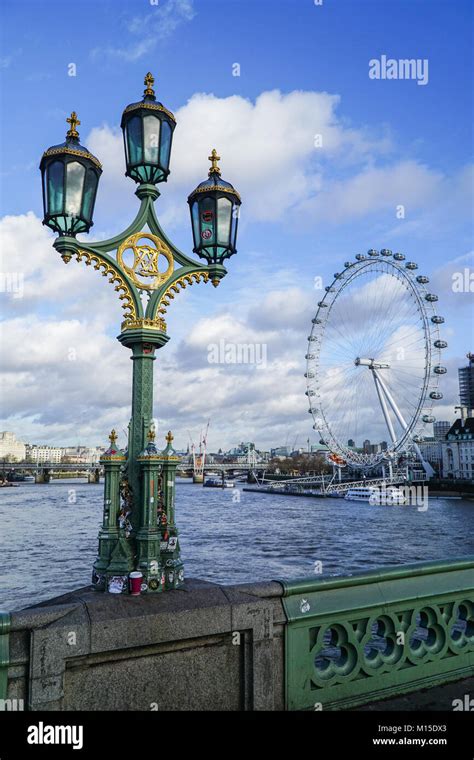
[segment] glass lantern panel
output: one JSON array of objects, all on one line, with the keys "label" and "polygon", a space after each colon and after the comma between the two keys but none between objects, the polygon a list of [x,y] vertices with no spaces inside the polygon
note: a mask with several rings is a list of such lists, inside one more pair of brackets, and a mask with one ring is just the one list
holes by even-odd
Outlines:
[{"label": "glass lantern panel", "polygon": [[47,212],[47,188],[46,177],[46,173],[45,169],[42,173],[42,186],[43,202],[44,216],[46,216]]},{"label": "glass lantern panel", "polygon": [[164,121],[162,123],[160,157],[160,163],[163,168],[167,170],[169,166],[170,157],[171,141],[172,131],[170,126],[168,122]]},{"label": "glass lantern panel", "polygon": [[199,215],[199,204],[196,200],[192,205],[192,220],[193,228],[194,246],[197,247],[200,245],[200,238]]},{"label": "glass lantern panel", "polygon": [[131,166],[142,162],[143,158],[142,141],[142,126],[140,117],[135,116],[126,124],[129,154],[129,159]]},{"label": "glass lantern panel", "polygon": [[156,164],[158,163],[160,138],[160,120],[156,117],[152,115],[148,115],[143,118],[144,136],[144,152],[145,162]]},{"label": "glass lantern panel", "polygon": [[240,206],[236,204],[234,207],[232,217],[233,217],[232,224],[232,247],[236,250],[236,244],[237,232],[238,222],[240,214]]},{"label": "glass lantern panel", "polygon": [[87,172],[86,180],[84,190],[83,213],[83,217],[89,222],[91,222],[94,202],[98,181],[98,177],[96,173],[93,169],[89,168]]},{"label": "glass lantern panel", "polygon": [[64,166],[62,162],[56,161],[49,165],[47,170],[48,174],[48,213],[52,215],[53,214],[61,213],[63,209],[64,191]]},{"label": "glass lantern panel", "polygon": [[77,216],[81,215],[82,196],[85,174],[85,167],[81,164],[77,162],[71,162],[67,164],[66,187],[66,200],[65,213],[70,216]]},{"label": "glass lantern panel", "polygon": [[126,132],[123,132],[123,136],[124,146],[126,161],[127,165],[129,162],[129,151],[128,142],[126,136]]},{"label": "glass lantern panel", "polygon": [[205,197],[200,203],[200,244],[206,246],[215,244],[215,202],[213,197]]},{"label": "glass lantern panel", "polygon": [[228,247],[230,240],[231,219],[232,211],[232,203],[228,198],[222,197],[217,200],[218,228],[218,243]]}]

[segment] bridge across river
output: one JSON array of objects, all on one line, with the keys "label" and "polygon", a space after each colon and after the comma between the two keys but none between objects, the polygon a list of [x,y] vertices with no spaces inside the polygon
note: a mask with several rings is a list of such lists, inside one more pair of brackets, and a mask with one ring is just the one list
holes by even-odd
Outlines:
[{"label": "bridge across river", "polygon": [[3,463],[0,473],[6,479],[11,472],[15,475],[34,475],[36,483],[47,483],[56,476],[72,475],[83,476],[91,483],[99,483],[101,474],[103,476],[103,467],[97,462],[71,463],[30,462],[23,462]]}]

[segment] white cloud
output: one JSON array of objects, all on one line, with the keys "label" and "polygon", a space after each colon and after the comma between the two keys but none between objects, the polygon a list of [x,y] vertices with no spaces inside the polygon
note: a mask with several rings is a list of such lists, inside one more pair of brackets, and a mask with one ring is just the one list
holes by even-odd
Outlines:
[{"label": "white cloud", "polygon": [[336,223],[367,216],[389,208],[395,216],[396,206],[402,205],[411,212],[425,206],[438,196],[443,182],[443,175],[415,161],[402,161],[391,165],[379,168],[370,166],[349,179],[329,181],[318,193],[301,205],[299,211],[306,216],[311,215],[313,219]]},{"label": "white cloud", "polygon": [[[387,135],[371,135],[364,129],[346,128],[336,113],[340,97],[326,93],[295,91],[284,95],[276,90],[262,93],[254,102],[240,96],[219,98],[211,94],[196,94],[176,112],[177,126],[174,133],[170,176],[161,201],[175,222],[184,220],[188,213],[186,197],[198,182],[206,177],[209,164],[207,159],[212,147],[216,147],[221,158],[222,176],[232,182],[242,195],[245,205],[243,217],[262,221],[280,221],[291,207],[303,203],[322,190],[324,179],[323,167],[332,172],[336,165],[345,170],[350,165],[387,152],[391,146]],[[117,191],[130,194],[123,181],[124,165],[122,140],[118,130],[105,125],[92,130],[86,144],[104,163],[104,171],[98,196],[104,206],[113,207],[117,202]],[[323,147],[316,148],[314,142],[317,134],[323,135]]]},{"label": "white cloud", "polygon": [[[197,183],[206,177],[208,165],[207,158],[213,146],[218,150],[223,177],[233,183],[243,197],[242,222],[255,221],[287,224],[291,213],[291,223],[306,227],[323,222],[334,225],[389,212],[395,221],[397,206],[404,206],[406,217],[389,234],[407,233],[409,224],[419,235],[439,215],[446,220],[456,218],[472,193],[469,189],[470,168],[466,167],[450,176],[416,160],[393,157],[392,141],[386,131],[347,127],[346,122],[338,112],[340,97],[326,93],[295,91],[285,94],[275,90],[261,93],[254,102],[237,95],[221,98],[205,93],[196,94],[176,112],[177,124],[174,134],[169,181],[161,188],[160,213],[163,223],[174,227],[188,221],[187,196]],[[124,208],[130,198],[130,180],[125,180],[122,137],[119,128],[103,125],[92,130],[87,140],[88,147],[103,161],[104,170],[99,191],[98,212],[105,214]],[[322,147],[315,147],[315,135],[322,135]]]},{"label": "white cloud", "polygon": [[128,62],[134,62],[151,53],[156,47],[158,42],[166,39],[172,36],[174,32],[182,23],[191,21],[195,15],[193,0],[162,0],[151,5],[151,9],[148,13],[128,19],[125,25],[127,30],[130,34],[130,39],[125,46],[98,47],[91,51],[91,58],[97,58],[106,57],[114,59],[121,59]]}]

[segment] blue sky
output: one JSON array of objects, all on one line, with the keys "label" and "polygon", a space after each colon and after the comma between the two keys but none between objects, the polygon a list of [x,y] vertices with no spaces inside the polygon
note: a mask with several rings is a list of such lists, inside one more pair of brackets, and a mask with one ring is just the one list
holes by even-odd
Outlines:
[{"label": "blue sky", "polygon": [[[167,323],[174,342],[167,345],[162,371],[179,384],[182,375],[194,387],[191,396],[183,384],[181,404],[157,401],[157,417],[166,425],[198,430],[207,418],[206,397],[209,379],[202,361],[210,337],[227,336],[226,318],[237,319],[242,340],[265,340],[274,359],[264,375],[249,368],[248,397],[236,395],[234,378],[228,366],[214,382],[227,389],[213,408],[215,445],[232,445],[251,436],[263,446],[313,435],[305,412],[304,386],[287,397],[279,395],[304,368],[305,341],[316,301],[313,278],[320,275],[326,284],[346,259],[371,247],[399,249],[433,277],[449,326],[451,380],[447,381],[445,416],[456,401],[456,368],[472,345],[472,292],[452,296],[452,274],[472,265],[472,179],[472,5],[471,1],[403,0],[324,0],[320,6],[309,0],[161,0],[155,5],[144,0],[83,2],[4,2],[1,63],[3,109],[1,198],[5,246],[3,270],[24,272],[24,298],[7,297],[5,334],[25,337],[23,358],[7,359],[7,407],[2,429],[14,429],[27,440],[99,443],[111,424],[126,424],[129,372],[124,349],[114,342],[121,316],[113,294],[107,294],[76,267],[72,276],[48,246],[54,236],[37,225],[42,213],[38,165],[43,149],[64,139],[66,117],[74,108],[81,118],[81,140],[105,163],[95,214],[94,237],[123,230],[136,208],[132,181],[124,179],[118,130],[122,108],[141,97],[146,70],[155,73],[157,97],[179,117],[170,177],[157,206],[172,237],[188,253],[192,242],[185,196],[207,174],[207,152],[215,144],[221,154],[223,175],[243,193],[239,254],[229,262],[229,275],[216,292],[197,288],[174,304]],[[26,325],[34,320],[51,341],[56,325],[83,347],[83,336],[93,331],[112,365],[123,371],[123,391],[99,398],[92,414],[88,384],[93,361],[102,365],[95,379],[98,385],[109,369],[101,350],[75,365],[77,416],[69,403],[50,402],[30,390],[35,383],[53,383],[58,395],[71,386],[70,370],[46,344],[40,358],[28,347]],[[373,80],[368,77],[369,60],[382,57],[428,59],[429,80],[424,87],[413,80]],[[311,145],[317,130],[329,138],[320,150]],[[405,205],[405,219],[396,218],[397,204]],[[20,239],[26,237],[13,254],[10,241]],[[68,76],[68,64],[76,64],[77,76]],[[240,63],[240,76],[232,76],[232,64]],[[93,289],[83,296],[84,282]]]}]

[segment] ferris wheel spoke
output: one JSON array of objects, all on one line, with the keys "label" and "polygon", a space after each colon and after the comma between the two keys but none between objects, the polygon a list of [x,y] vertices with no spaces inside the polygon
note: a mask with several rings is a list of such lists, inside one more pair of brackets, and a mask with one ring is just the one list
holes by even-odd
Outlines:
[{"label": "ferris wheel spoke", "polygon": [[[392,378],[384,378],[385,384],[394,398],[395,398],[400,407],[409,411],[409,412],[412,417],[418,405],[418,404],[414,402],[411,397],[406,395],[405,385],[398,383],[395,384]],[[415,397],[418,398],[419,394]]]}]

